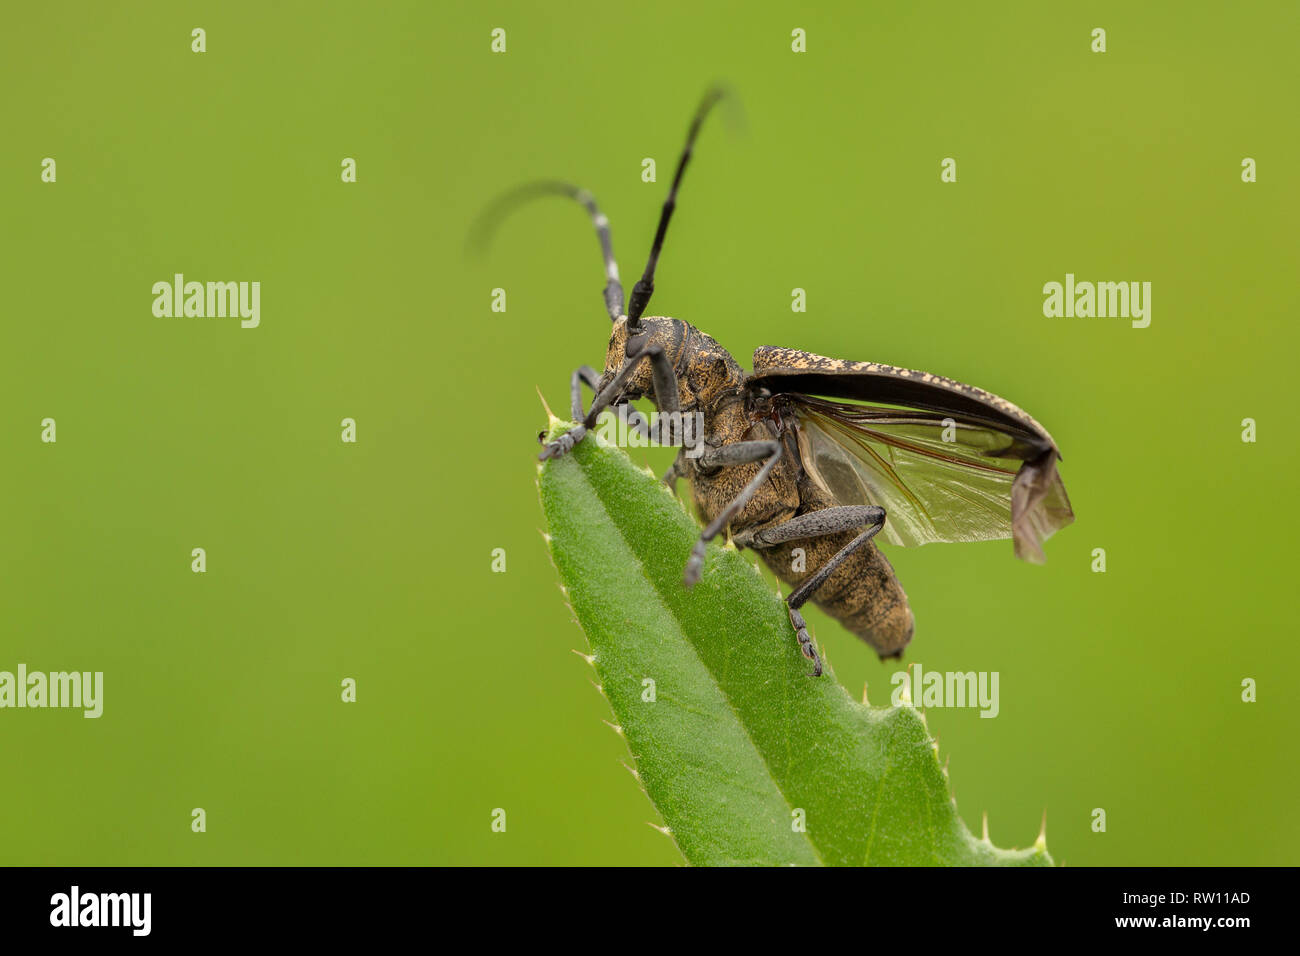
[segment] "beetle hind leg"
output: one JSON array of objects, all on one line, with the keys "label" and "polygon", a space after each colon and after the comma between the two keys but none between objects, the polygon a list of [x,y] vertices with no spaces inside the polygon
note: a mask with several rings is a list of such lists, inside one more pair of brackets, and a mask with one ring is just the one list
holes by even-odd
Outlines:
[{"label": "beetle hind leg", "polygon": [[823,666],[807,629],[807,624],[799,610],[822,584],[853,554],[869,542],[884,526],[886,514],[883,508],[876,506],[851,506],[845,505],[809,512],[772,527],[755,532],[749,541],[755,547],[774,546],[784,543],[860,529],[864,529],[786,597],[786,604],[801,652],[814,663],[813,677],[822,675]]}]

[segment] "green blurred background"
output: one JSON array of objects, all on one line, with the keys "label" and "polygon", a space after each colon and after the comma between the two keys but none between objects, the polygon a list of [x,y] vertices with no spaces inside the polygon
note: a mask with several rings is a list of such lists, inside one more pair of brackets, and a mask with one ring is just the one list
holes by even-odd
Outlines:
[{"label": "green blurred background", "polygon": [[[543,544],[534,468],[541,390],[558,411],[576,363],[600,364],[607,336],[596,242],[580,208],[551,199],[518,212],[484,260],[464,257],[466,229],[490,197],[525,180],[559,175],[593,190],[610,216],[628,288],[639,273],[691,111],[711,80],[731,82],[746,120],[706,127],[668,239],[652,309],[707,329],[743,362],[762,343],[927,369],[986,387],[1024,406],[1056,435],[1078,521],[1051,541],[1045,568],[1015,562],[1008,542],[889,551],[919,620],[907,660],[931,669],[1000,671],[1001,715],[930,710],[963,818],[1005,847],[1032,843],[1046,810],[1049,849],[1066,864],[1286,864],[1297,860],[1294,546],[1296,285],[1298,9],[1294,3],[836,4],[329,4],[53,2],[8,10],[0,36],[4,318],[0,336],[0,669],[104,670],[106,712],[0,710],[0,862],[79,864],[673,864],[679,859],[621,760],[626,747],[610,730]],[[1152,281],[1153,323],[1043,317],[1041,287],[1070,271],[1080,279]],[[178,271],[195,280],[260,280],[262,323],[153,317],[151,286]],[[814,632],[849,691],[886,703],[895,667],[814,610]],[[358,703],[339,702],[342,678],[358,680]],[[58,444],[38,440],[45,416],[58,420]],[[358,183],[340,182],[341,158],[357,159]],[[342,418],[357,419],[358,444],[340,442]],[[940,183],[942,158],[957,159],[958,183]],[[792,288],[807,289],[808,313],[790,312]],[[641,182],[642,158],[657,159],[659,183]],[[1258,443],[1240,441],[1242,418],[1258,420]],[[191,808],[206,808],[207,833],[190,832]],[[190,572],[193,547],[207,549],[207,574]],[[1108,52],[1090,52],[1092,28],[1107,29]],[[1240,702],[1244,677],[1258,680],[1258,703]],[[45,156],[57,159],[58,183],[39,181]],[[207,53],[190,52],[192,28],[207,30]],[[490,572],[492,549],[507,549],[507,573]],[[1240,181],[1245,156],[1258,161],[1258,183]],[[790,52],[793,28],[806,29],[808,53]],[[495,27],[507,30],[507,53],[489,52]],[[507,289],[507,313],[489,310],[495,287]],[[1107,549],[1107,573],[1089,570],[1096,547]],[[489,829],[495,807],[507,810],[507,832]],[[1107,810],[1107,833],[1090,830],[1096,807]],[[661,468],[668,452],[632,452]]]}]

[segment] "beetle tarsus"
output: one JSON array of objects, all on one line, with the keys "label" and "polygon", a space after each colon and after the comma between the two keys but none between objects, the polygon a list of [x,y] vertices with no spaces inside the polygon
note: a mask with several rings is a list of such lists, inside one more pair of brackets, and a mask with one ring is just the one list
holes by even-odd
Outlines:
[{"label": "beetle tarsus", "polygon": [[539,456],[539,460],[543,461],[553,458],[558,458],[571,451],[575,446],[585,435],[587,431],[586,427],[580,424],[554,441],[546,444]]},{"label": "beetle tarsus", "polygon": [[678,457],[668,469],[661,479],[661,483],[671,491],[675,496],[677,493],[677,482],[682,476],[682,471],[679,464],[682,457],[680,451]]},{"label": "beetle tarsus", "polygon": [[789,608],[789,616],[796,633],[796,638],[803,656],[814,662],[814,669],[811,676],[818,677],[823,674],[823,665],[810,636],[808,632],[806,622],[799,611],[794,608]]},{"label": "beetle tarsus", "polygon": [[687,562],[684,574],[684,582],[687,589],[692,587],[701,579],[705,552],[705,543],[702,539],[697,541]]}]

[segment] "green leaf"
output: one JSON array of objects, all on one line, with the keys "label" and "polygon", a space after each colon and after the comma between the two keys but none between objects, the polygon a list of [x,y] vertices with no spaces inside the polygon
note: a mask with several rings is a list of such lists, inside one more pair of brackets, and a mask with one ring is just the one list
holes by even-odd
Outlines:
[{"label": "green leaf", "polygon": [[[797,647],[784,604],[753,566],[731,546],[710,548],[701,582],[688,592],[681,575],[699,526],[662,484],[592,432],[569,455],[541,466],[539,485],[552,554],[568,599],[591,644],[590,659],[635,761],[637,776],[685,858],[690,864],[965,865],[1052,865],[1043,838],[1028,850],[1001,850],[973,836],[959,818],[924,719],[910,704],[874,708],[851,700],[830,671],[816,680]],[[552,421],[551,438],[574,426]],[[794,826],[801,809],[806,831]]]}]

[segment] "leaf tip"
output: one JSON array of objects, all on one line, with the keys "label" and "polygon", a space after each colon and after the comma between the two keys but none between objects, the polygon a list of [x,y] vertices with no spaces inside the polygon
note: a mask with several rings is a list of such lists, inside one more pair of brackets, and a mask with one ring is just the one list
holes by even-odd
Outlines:
[{"label": "leaf tip", "polygon": [[1033,846],[1035,850],[1042,852],[1046,852],[1047,848],[1046,839],[1046,832],[1047,814],[1045,808],[1042,817],[1042,821],[1039,834]]}]

